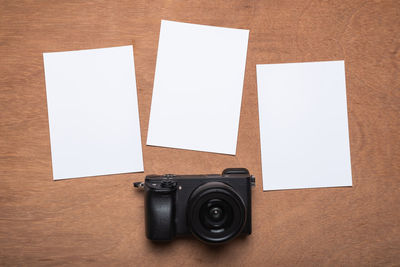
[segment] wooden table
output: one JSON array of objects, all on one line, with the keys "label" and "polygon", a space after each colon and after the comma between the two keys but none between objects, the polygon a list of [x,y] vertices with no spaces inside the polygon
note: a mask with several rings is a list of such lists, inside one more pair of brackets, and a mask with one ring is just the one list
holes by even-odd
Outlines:
[{"label": "wooden table", "polygon": [[[125,266],[130,265],[152,266],[173,265],[289,266],[332,265],[400,265],[400,5],[400,1],[315,1],[230,1],[224,0],[202,1],[197,0],[183,1],[160,0],[118,1],[37,1],[1,0],[0,8],[0,265],[57,265]],[[143,146],[145,173],[114,175],[52,182],[50,147],[42,52],[108,47],[133,44],[134,48],[140,117],[143,145],[146,141],[160,24],[161,19],[228,27],[250,29],[248,52],[237,152],[236,156]],[[329,60],[345,59],[353,181],[353,187],[262,192],[256,78],[256,64]],[[209,247],[191,238],[178,239],[169,244],[153,244],[144,238],[143,194],[133,190],[132,183],[151,173],[220,173],[224,167],[246,167],[258,178],[253,198],[253,234],[222,247]]]}]

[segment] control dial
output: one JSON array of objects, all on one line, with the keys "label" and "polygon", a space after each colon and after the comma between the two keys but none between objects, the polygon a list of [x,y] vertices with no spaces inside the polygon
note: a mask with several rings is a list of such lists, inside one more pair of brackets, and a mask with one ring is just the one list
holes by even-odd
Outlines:
[{"label": "control dial", "polygon": [[161,181],[161,187],[166,188],[175,188],[176,186],[176,181],[172,180],[174,179],[168,178],[163,178]]}]

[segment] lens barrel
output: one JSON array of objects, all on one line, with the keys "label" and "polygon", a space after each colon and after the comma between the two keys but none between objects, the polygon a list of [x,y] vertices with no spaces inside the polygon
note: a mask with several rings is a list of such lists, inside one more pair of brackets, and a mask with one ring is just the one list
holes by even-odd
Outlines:
[{"label": "lens barrel", "polygon": [[202,241],[213,244],[218,243],[223,243],[233,239],[241,233],[246,222],[246,208],[242,199],[234,190],[231,186],[221,182],[209,182],[200,186],[194,190],[188,202],[187,215],[188,224],[192,234]]}]

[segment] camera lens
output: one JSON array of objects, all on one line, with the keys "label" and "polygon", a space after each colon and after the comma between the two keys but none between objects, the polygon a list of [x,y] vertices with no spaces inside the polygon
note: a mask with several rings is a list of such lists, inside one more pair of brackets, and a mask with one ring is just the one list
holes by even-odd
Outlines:
[{"label": "camera lens", "polygon": [[201,240],[208,243],[222,243],[234,238],[242,231],[246,221],[246,209],[242,199],[229,185],[219,182],[209,182],[198,187],[192,194],[189,201],[187,213],[189,226],[193,234]]}]

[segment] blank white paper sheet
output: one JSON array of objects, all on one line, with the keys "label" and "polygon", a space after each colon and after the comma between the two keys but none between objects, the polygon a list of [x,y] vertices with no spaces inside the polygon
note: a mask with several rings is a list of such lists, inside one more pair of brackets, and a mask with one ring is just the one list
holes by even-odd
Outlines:
[{"label": "blank white paper sheet", "polygon": [[349,140],[344,61],[328,61],[322,62],[275,64],[257,65],[257,75],[260,131],[263,185],[263,190],[272,190],[347,186],[352,186],[352,181]]},{"label": "blank white paper sheet", "polygon": [[161,25],[155,75],[147,141],[147,145],[185,149],[235,155],[236,147],[246,60],[249,30],[225,28],[184,23],[162,20]]},{"label": "blank white paper sheet", "polygon": [[53,180],[81,177],[143,171],[143,166],[136,84],[134,67],[133,46],[123,46],[119,47],[63,52],[43,53],[44,63],[51,145]]}]

